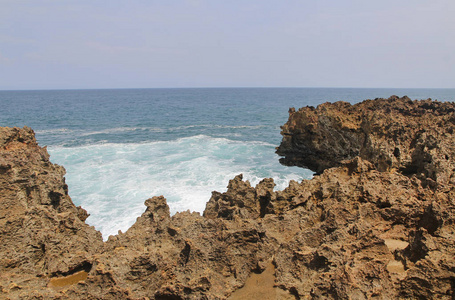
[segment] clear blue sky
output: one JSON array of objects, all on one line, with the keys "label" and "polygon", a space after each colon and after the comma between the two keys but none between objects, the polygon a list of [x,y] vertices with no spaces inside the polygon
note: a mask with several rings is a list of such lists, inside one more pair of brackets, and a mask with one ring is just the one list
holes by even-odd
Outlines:
[{"label": "clear blue sky", "polygon": [[100,1],[0,0],[0,89],[129,88],[180,87],[402,87],[455,88],[455,0],[388,0],[376,1],[354,0],[247,1],[184,0]]}]

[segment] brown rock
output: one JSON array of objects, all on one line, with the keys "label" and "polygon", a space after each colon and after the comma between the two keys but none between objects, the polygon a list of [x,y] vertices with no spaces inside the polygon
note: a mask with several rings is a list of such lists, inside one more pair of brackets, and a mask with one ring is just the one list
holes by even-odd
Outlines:
[{"label": "brown rock", "polygon": [[[83,222],[86,212],[82,209],[75,207],[68,194],[68,188],[64,180],[65,171],[63,167],[51,163],[46,149],[38,146],[34,137],[33,131],[26,127],[24,129],[14,128],[0,128],[0,204],[2,208],[0,212],[0,268],[2,275],[1,286],[21,285],[20,289],[8,289],[8,297],[17,297],[21,298],[25,291],[45,288],[49,281],[57,277],[66,276],[76,273],[82,270],[90,270],[94,254],[102,250],[103,245],[101,234]],[[45,290],[43,294],[50,297],[56,293],[51,290]]]},{"label": "brown rock", "polygon": [[353,105],[345,102],[327,103],[321,104],[317,108],[309,107],[302,108],[297,111],[290,110],[289,120],[282,128],[283,141],[277,149],[278,154],[284,156],[280,161],[287,165],[305,166],[319,173],[328,168],[341,165],[343,161],[352,159],[358,156],[373,163],[380,172],[395,169],[409,176],[414,175],[423,180],[425,184],[430,185],[434,183],[454,185],[455,181],[453,172],[455,165],[453,159],[454,155],[455,103],[431,101],[432,100],[412,101],[406,97],[401,98],[393,96],[388,99],[381,99],[369,100]]},{"label": "brown rock", "polygon": [[239,175],[230,181],[226,193],[213,192],[202,217],[199,213],[183,212],[171,216],[164,197],[153,197],[145,201],[146,210],[128,231],[110,237],[104,244],[99,233],[83,222],[89,214],[71,202],[64,179],[64,169],[50,162],[46,149],[37,146],[32,129],[0,128],[0,202],[2,209],[0,215],[0,298],[11,299],[229,299],[250,298],[281,299],[453,299],[455,292],[455,191],[453,183],[453,104],[393,97],[351,105],[347,103],[324,104],[318,107],[290,111],[290,119],[283,128],[284,139],[279,151],[288,163],[309,166],[320,173],[311,180],[293,181],[282,191],[274,191],[273,179],[264,179],[254,188]]}]

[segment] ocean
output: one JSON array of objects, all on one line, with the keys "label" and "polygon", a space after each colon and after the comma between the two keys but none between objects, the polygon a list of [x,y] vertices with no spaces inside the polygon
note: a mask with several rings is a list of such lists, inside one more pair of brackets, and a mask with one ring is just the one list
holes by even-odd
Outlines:
[{"label": "ocean", "polygon": [[365,89],[343,88],[184,88],[162,89],[53,90],[23,91],[0,91],[0,126],[28,126],[34,129],[40,146],[47,146],[53,162],[64,166],[67,170],[66,181],[69,186],[69,193],[74,203],[83,207],[90,213],[87,223],[99,230],[105,239],[121,230],[126,231],[145,210],[144,202],[147,198],[162,195],[167,199],[172,213],[188,210],[202,212],[213,191],[225,192],[229,180],[241,173],[253,186],[264,178],[274,178],[277,190],[285,189],[290,180],[310,179],[313,175],[311,171],[301,168],[280,166],[275,150],[281,141],[280,128],[287,120],[289,107],[316,106],[324,102],[347,101],[354,104],[366,99],[387,98],[392,95],[407,96],[413,99],[431,99],[442,101],[455,101],[455,89]]}]

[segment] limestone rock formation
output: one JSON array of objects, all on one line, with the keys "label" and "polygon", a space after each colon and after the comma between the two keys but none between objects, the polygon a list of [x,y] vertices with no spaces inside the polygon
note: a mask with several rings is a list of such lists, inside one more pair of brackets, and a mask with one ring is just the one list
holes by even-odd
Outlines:
[{"label": "limestone rock formation", "polygon": [[351,105],[347,103],[324,104],[316,108],[306,108],[291,112],[289,120],[283,128],[283,142],[278,150],[287,163],[307,166],[320,173],[310,180],[292,181],[284,191],[275,191],[273,179],[265,179],[254,187],[240,175],[231,180],[225,193],[213,192],[202,216],[198,213],[181,212],[171,216],[164,196],[154,197],[145,201],[146,210],[129,230],[111,237],[103,243],[100,233],[85,223],[87,212],[72,203],[64,179],[64,168],[50,163],[46,149],[38,146],[30,128],[0,128],[0,298],[5,299],[274,299],[453,299],[455,295],[455,253],[454,122],[454,104],[393,97]]},{"label": "limestone rock formation", "polygon": [[[65,171],[63,167],[51,163],[46,149],[37,145],[33,131],[29,128],[0,128],[0,217],[0,290],[13,298],[24,299],[33,295],[41,295],[46,298],[54,293],[46,287],[53,278],[61,278],[81,272],[89,272],[93,262],[93,255],[103,248],[102,235],[84,222],[88,215],[84,209],[74,206],[68,194],[68,188],[64,180]],[[0,294],[0,299],[5,295]]]},{"label": "limestone rock formation", "polygon": [[455,103],[445,103],[429,100],[413,101],[406,97],[393,96],[388,99],[381,99],[369,100],[353,105],[346,102],[325,103],[316,107],[305,107],[298,110],[291,109],[288,121],[282,128],[283,141],[277,149],[278,154],[284,156],[280,161],[287,165],[305,166],[319,173],[328,168],[341,165],[343,161],[359,156],[373,163],[379,171],[398,169],[402,174],[415,175],[429,184],[439,183],[454,184],[455,179],[452,175],[455,165],[451,159],[454,155]]}]

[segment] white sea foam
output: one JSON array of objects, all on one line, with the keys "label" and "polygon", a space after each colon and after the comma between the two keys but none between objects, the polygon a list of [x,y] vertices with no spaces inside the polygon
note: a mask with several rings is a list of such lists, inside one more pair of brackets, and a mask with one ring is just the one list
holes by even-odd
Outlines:
[{"label": "white sea foam", "polygon": [[112,128],[101,130],[84,132],[79,135],[82,136],[87,136],[101,134],[112,134],[123,133],[127,132],[144,130],[151,131],[156,131],[158,132],[163,130],[162,128],[154,127],[119,127],[115,128]]},{"label": "white sea foam", "polygon": [[219,129],[259,129],[267,126],[261,125],[248,125],[234,126],[224,125],[202,124],[197,124],[193,125],[188,125],[172,127],[146,127],[148,126],[140,127],[117,127],[98,130],[88,131],[80,131],[63,128],[55,129],[39,130],[35,133],[42,134],[65,134],[72,133],[73,135],[82,137],[96,135],[105,134],[109,135],[126,133],[135,131],[154,132],[169,132],[184,131],[188,129],[216,128]]},{"label": "white sea foam", "polygon": [[163,128],[159,127],[123,127],[111,128],[104,130],[89,132],[87,132],[91,134],[98,133],[106,133],[121,132],[125,132],[139,130],[146,130],[150,131],[161,130],[182,130],[194,128],[225,128],[229,129],[230,128],[235,129],[244,128],[257,129],[267,127],[263,125],[240,125],[238,126],[224,125],[202,124],[196,124],[192,125],[188,125],[172,127],[167,127]]},{"label": "white sea foam", "polygon": [[299,168],[284,167],[278,163],[278,158],[274,152],[274,146],[263,142],[244,142],[198,135],[193,137],[179,139],[171,141],[163,141],[129,144],[102,144],[74,147],[49,147],[52,162],[64,165],[67,170],[66,176],[70,194],[74,202],[88,210],[91,215],[86,221],[102,232],[105,239],[119,230],[126,231],[144,211],[144,201],[152,196],[165,195],[172,213],[187,210],[202,212],[213,191],[225,192],[229,180],[240,173],[254,185],[264,178],[273,177],[277,185],[276,189],[284,189],[291,179],[299,181],[313,176],[310,171]]},{"label": "white sea foam", "polygon": [[50,129],[40,130],[36,130],[35,133],[40,134],[60,134],[62,133],[67,134],[73,132],[73,130],[66,128],[58,128],[54,129]]}]

